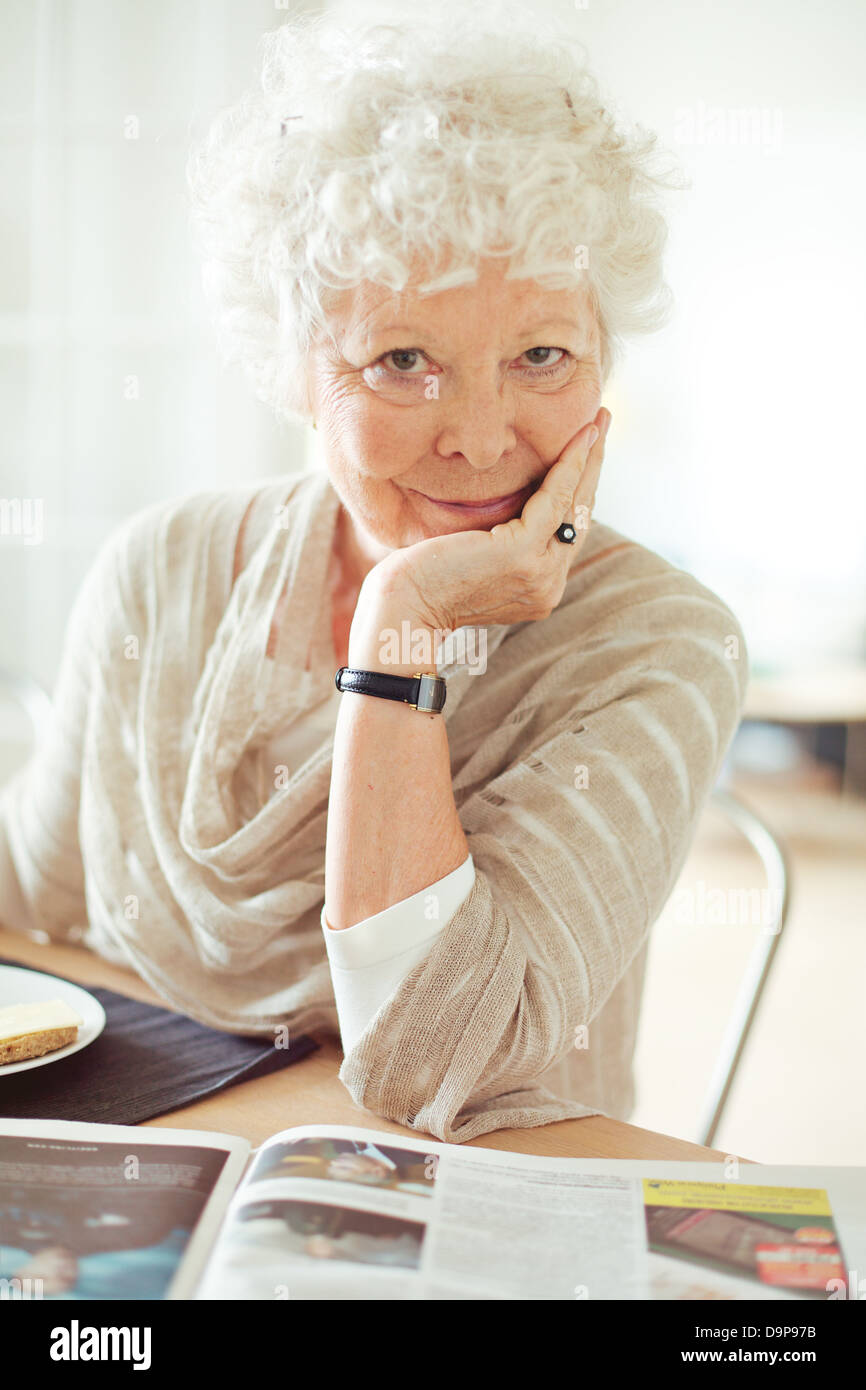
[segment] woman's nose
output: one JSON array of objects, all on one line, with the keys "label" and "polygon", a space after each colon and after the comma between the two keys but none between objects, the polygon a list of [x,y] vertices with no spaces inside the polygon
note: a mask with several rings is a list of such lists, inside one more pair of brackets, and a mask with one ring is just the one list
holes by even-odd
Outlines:
[{"label": "woman's nose", "polygon": [[459,393],[450,399],[441,399],[438,405],[438,424],[437,452],[445,458],[459,453],[472,468],[482,471],[496,466],[502,458],[515,448],[517,438],[514,423],[514,407],[511,391],[498,386]]}]

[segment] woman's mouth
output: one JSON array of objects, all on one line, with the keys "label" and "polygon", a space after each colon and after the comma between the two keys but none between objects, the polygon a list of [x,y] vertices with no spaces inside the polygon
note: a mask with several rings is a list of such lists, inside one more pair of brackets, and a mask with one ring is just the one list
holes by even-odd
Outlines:
[{"label": "woman's mouth", "polygon": [[535,485],[531,484],[515,492],[505,495],[473,502],[458,500],[436,498],[416,491],[417,495],[438,509],[453,516],[461,515],[469,519],[481,521],[494,521],[511,519],[520,514],[528,498],[535,490]]}]

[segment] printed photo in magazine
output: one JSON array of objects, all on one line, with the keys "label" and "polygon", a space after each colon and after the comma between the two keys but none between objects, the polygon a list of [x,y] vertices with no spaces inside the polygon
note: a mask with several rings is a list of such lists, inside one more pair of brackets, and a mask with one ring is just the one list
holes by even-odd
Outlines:
[{"label": "printed photo in magazine", "polygon": [[0,1296],[71,1300],[157,1300],[189,1293],[189,1274],[216,1220],[205,1221],[208,1204],[216,1194],[228,1196],[243,1166],[243,1141],[202,1133],[60,1122],[0,1121]]}]

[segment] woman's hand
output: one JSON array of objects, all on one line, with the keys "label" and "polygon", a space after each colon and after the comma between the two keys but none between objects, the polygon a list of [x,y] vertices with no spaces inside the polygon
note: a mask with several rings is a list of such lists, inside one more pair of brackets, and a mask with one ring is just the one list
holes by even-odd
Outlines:
[{"label": "woman's hand", "polygon": [[[534,494],[528,499],[519,517],[486,530],[469,530],[427,539],[393,552],[370,571],[358,599],[362,608],[365,588],[374,590],[374,602],[402,608],[418,626],[441,630],[467,626],[515,623],[547,617],[560,602],[571,564],[585,541],[601,468],[610,412],[602,408],[596,418],[571,439]],[[578,539],[571,545],[558,541],[554,533],[565,520],[574,522]]]}]

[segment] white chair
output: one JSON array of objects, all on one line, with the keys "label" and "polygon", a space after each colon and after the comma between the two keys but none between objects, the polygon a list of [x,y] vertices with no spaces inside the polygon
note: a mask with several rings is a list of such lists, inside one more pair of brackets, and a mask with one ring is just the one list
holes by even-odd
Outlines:
[{"label": "white chair", "polygon": [[728,790],[718,787],[711,793],[710,804],[720,810],[749,841],[761,859],[767,877],[770,901],[773,905],[771,920],[762,926],[752,950],[716,1061],[709,1087],[704,1098],[697,1142],[711,1148],[732,1089],[788,917],[790,902],[791,880],[790,862],[786,851],[779,839],[759,816]]}]

